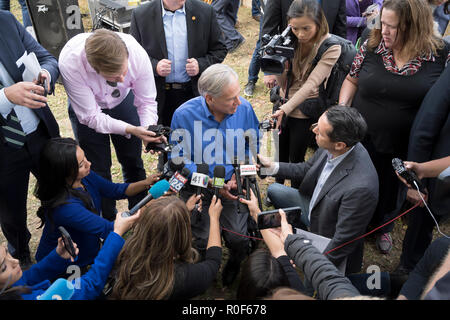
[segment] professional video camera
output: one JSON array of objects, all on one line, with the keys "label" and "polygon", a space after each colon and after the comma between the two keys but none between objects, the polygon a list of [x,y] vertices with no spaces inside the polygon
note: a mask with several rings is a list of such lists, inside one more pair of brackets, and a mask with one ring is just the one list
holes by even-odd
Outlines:
[{"label": "professional video camera", "polygon": [[272,37],[266,33],[261,39],[263,45],[261,49],[261,68],[264,73],[269,74],[276,74],[274,75],[282,74],[285,68],[285,62],[289,59],[294,57],[294,43],[291,38],[291,28],[292,27],[288,26],[281,35],[275,35]]},{"label": "professional video camera", "polygon": [[[165,136],[168,141],[170,134],[172,131],[170,127],[166,127],[160,124],[158,125],[150,125],[147,129],[147,130],[152,131],[156,134],[155,137],[164,136]],[[146,147],[146,151],[148,151],[152,150],[167,153],[171,151],[174,145],[169,143],[165,143],[163,142],[161,143],[148,143]]]}]

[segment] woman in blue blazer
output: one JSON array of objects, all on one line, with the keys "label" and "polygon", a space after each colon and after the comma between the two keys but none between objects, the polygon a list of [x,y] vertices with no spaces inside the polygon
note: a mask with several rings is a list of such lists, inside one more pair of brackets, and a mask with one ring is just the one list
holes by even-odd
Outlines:
[{"label": "woman in blue blazer", "polygon": [[[22,271],[18,260],[13,258],[8,251],[6,246],[0,247],[0,299],[13,299],[36,300],[50,287],[51,283],[48,279],[53,279],[65,272],[71,263],[69,254],[64,247],[62,239],[59,237],[57,246],[48,255],[39,262],[35,264],[27,271]],[[79,278],[75,279],[73,284],[74,290],[71,300],[92,300],[97,298],[101,293],[104,287],[109,274],[122,247],[125,242],[122,236],[139,218],[140,212],[130,217],[124,218],[121,214],[117,214],[114,226],[114,230],[107,236],[104,244],[89,271]],[[77,253],[79,253],[76,243],[74,243]]]},{"label": "woman in blue blazer", "polygon": [[90,162],[86,158],[82,149],[78,146],[76,141],[70,138],[54,138],[47,143],[42,152],[39,165],[40,171],[35,192],[36,197],[41,201],[41,206],[38,210],[37,214],[44,226],[43,231],[36,255],[36,260],[40,261],[45,257],[56,247],[59,236],[58,226],[64,226],[80,249],[81,253],[76,264],[83,267],[92,263],[100,248],[100,239],[105,239],[114,227],[114,223],[101,217],[101,198],[122,199],[134,195],[147,189],[157,180],[156,176],[150,176],[146,179],[133,183],[113,183],[103,178],[90,170]]}]

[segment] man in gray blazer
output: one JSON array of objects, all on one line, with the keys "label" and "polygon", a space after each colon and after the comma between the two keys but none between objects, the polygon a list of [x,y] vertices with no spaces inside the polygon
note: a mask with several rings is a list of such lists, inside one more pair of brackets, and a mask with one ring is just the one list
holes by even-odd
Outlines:
[{"label": "man in gray blazer", "polygon": [[[308,161],[300,163],[274,163],[265,158],[259,156],[262,164],[267,174],[288,179],[294,178],[301,180],[299,190],[276,183],[269,186],[267,195],[277,209],[296,206],[302,207],[302,221],[313,233],[332,239],[324,252],[328,252],[365,233],[368,224],[372,216],[378,201],[378,177],[372,162],[366,150],[360,142],[363,138],[367,130],[366,122],[356,109],[342,106],[335,106],[328,109],[319,119],[313,130],[319,148]],[[363,246],[363,240],[358,240],[335,250],[326,255],[337,267],[346,260],[346,274],[359,272],[362,266]]]}]

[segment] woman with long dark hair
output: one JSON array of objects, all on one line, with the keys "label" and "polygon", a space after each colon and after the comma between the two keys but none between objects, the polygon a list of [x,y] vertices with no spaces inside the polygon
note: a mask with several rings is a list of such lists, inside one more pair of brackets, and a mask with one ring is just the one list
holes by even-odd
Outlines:
[{"label": "woman with long dark hair", "polygon": [[62,225],[69,233],[80,249],[80,255],[75,263],[81,266],[86,266],[92,263],[97,254],[100,247],[100,239],[105,239],[114,227],[114,223],[101,217],[101,198],[123,199],[148,189],[156,180],[155,176],[150,176],[146,179],[135,183],[113,183],[101,177],[94,172],[90,170],[90,163],[76,141],[70,138],[52,138],[42,150],[39,166],[40,172],[35,191],[35,196],[42,202],[37,214],[41,221],[40,227],[44,226],[43,231],[36,255],[36,260],[39,261],[57,246],[57,240],[60,235],[57,228]]},{"label": "woman with long dark hair", "polygon": [[[280,144],[279,161],[296,163],[304,161],[304,157],[308,146],[314,136],[310,130],[310,126],[317,121],[313,113],[322,114],[316,110],[322,107],[319,98],[319,87],[329,76],[333,67],[341,54],[341,45],[333,45],[324,52],[317,64],[313,66],[313,61],[322,42],[330,36],[327,21],[318,0],[294,0],[287,13],[288,22],[294,36],[295,52],[291,68],[286,68],[283,74],[277,77],[277,82],[280,86],[280,96],[287,101],[271,116],[277,119],[277,126],[281,125],[281,119],[285,116],[287,117],[279,136]],[[291,186],[295,188],[299,186],[299,181],[291,181]],[[277,183],[283,183],[283,179],[278,179]]]}]

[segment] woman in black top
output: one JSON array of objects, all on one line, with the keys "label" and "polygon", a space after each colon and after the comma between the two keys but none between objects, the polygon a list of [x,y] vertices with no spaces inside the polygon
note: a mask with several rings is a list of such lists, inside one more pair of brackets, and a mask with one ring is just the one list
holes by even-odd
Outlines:
[{"label": "woman in black top", "polygon": [[[405,159],[407,152],[409,134],[413,121],[425,95],[443,70],[448,56],[448,51],[442,38],[433,31],[433,17],[426,0],[385,0],[381,12],[381,29],[373,29],[368,39],[361,47],[354,60],[352,68],[342,86],[339,100],[341,104],[357,108],[364,117],[368,125],[368,133],[363,143],[370,155],[379,176],[379,201],[371,225],[376,227],[389,220],[395,212],[397,200],[398,180],[392,167],[391,162],[394,157]],[[389,233],[394,228],[392,224],[380,229],[376,243],[381,253],[388,253],[392,247],[392,239]]]},{"label": "woman in black top", "polygon": [[[132,235],[128,238],[118,258],[116,277],[111,297],[113,299],[126,300],[136,300],[189,299],[205,292],[212,283],[220,267],[222,254],[219,220],[222,209],[221,201],[214,196],[209,207],[210,225],[208,244],[204,261],[195,263],[199,254],[192,247],[192,240],[190,218],[191,214],[184,202],[175,196],[170,196],[151,201],[141,214],[140,220]],[[195,199],[199,200],[199,196]]]},{"label": "woman in black top", "polygon": [[[261,299],[269,295],[271,291],[279,287],[287,286],[300,292],[305,292],[305,288],[299,275],[285,252],[284,245],[279,236],[268,229],[259,230],[269,250],[259,249],[251,254],[245,264],[241,272],[240,283],[237,292],[237,299],[242,300],[248,300]],[[240,198],[240,201],[248,206],[252,218],[257,222],[257,217],[260,212],[257,199],[251,190],[251,200]]]}]

